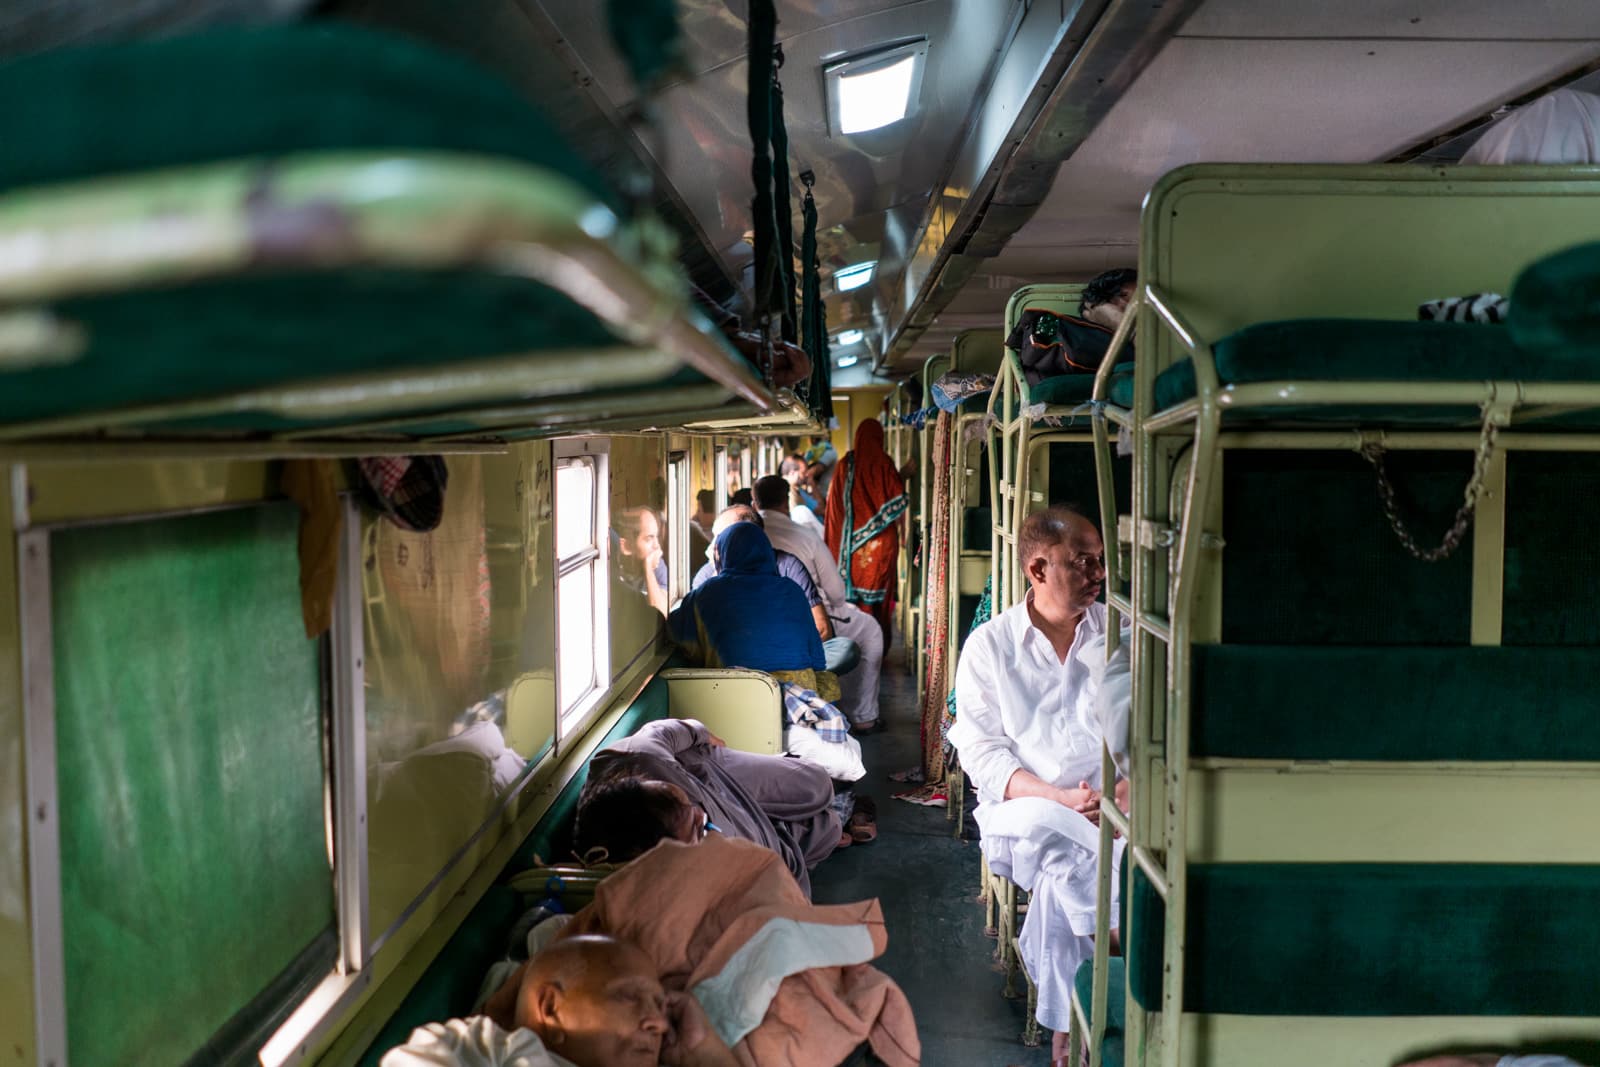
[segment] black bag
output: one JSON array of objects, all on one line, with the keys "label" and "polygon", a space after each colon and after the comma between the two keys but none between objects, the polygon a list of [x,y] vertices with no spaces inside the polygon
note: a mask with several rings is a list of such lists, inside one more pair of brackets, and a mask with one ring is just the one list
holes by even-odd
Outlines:
[{"label": "black bag", "polygon": [[1036,385],[1045,379],[1067,374],[1094,374],[1107,354],[1113,333],[1104,326],[1078,317],[1035,308],[1024,310],[1015,328],[1005,342],[1007,347],[1017,352],[1028,384]]}]

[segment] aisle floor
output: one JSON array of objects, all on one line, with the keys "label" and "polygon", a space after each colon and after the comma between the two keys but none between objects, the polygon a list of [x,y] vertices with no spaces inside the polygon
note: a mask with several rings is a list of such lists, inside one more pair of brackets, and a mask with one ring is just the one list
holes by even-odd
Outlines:
[{"label": "aisle floor", "polygon": [[880,702],[889,730],[862,740],[868,774],[855,789],[878,802],[879,839],[839,851],[813,871],[814,900],[819,903],[838,903],[874,897],[881,901],[888,929],[888,949],[877,964],[900,984],[912,1003],[923,1045],[923,1067],[1045,1067],[1049,1062],[1049,1032],[1039,1048],[1025,1048],[1019,1039],[1025,1022],[1025,999],[1007,1000],[1002,995],[1003,977],[992,958],[994,942],[982,935],[983,915],[978,901],[979,850],[969,814],[967,839],[958,841],[942,807],[920,807],[891,799],[892,793],[909,788],[887,779],[890,773],[917,765],[921,756],[914,682],[898,649],[884,665]]}]

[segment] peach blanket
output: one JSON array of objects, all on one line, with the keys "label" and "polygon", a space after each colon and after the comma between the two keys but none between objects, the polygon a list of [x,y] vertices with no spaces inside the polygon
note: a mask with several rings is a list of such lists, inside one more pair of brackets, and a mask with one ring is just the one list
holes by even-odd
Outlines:
[{"label": "peach blanket", "polygon": [[714,834],[695,846],[667,840],[600,884],[594,902],[574,917],[561,936],[603,932],[634,942],[656,961],[668,988],[690,989],[706,1009],[717,1029],[747,1067],[836,1067],[865,1041],[888,1067],[917,1067],[921,1047],[909,1002],[896,983],[866,961],[880,956],[888,941],[878,901],[819,907],[808,902],[779,856],[759,846]]}]

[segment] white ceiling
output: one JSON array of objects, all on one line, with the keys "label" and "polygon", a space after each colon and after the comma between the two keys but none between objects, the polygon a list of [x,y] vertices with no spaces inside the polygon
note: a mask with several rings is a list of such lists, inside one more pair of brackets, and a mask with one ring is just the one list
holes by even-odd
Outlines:
[{"label": "white ceiling", "polygon": [[[1148,189],[1164,172],[1188,162],[1375,162],[1448,131],[1600,57],[1600,0],[1205,0],[1059,170],[1046,201],[998,255],[985,264],[895,367],[908,372],[966,328],[998,326],[1007,296],[1024,281],[1084,280],[1101,270],[1136,262],[1139,207]],[[887,277],[935,192],[950,186],[953,158],[980,111],[981,97],[1024,10],[1023,0],[778,0],[791,170],[815,169],[825,268],[879,254]],[[746,0],[678,0],[694,77],[662,96],[654,150],[670,183],[730,273],[737,277],[749,261],[750,152],[745,113]],[[885,136],[836,139],[828,133],[821,67],[830,59],[916,35],[929,39],[928,64],[917,114]],[[574,75],[613,109],[628,105],[634,92],[606,31],[604,5],[594,0],[518,0],[545,13],[578,61]],[[830,295],[829,327],[868,326],[874,347],[895,330],[873,330],[875,285],[846,298]]]},{"label": "white ceiling", "polygon": [[1084,280],[1105,267],[1136,265],[1139,208],[1151,184],[1174,167],[1193,162],[1376,162],[1468,121],[1600,57],[1600,5],[1593,0],[1422,0],[1348,0],[1338,3],[1286,3],[1281,0],[1207,0],[1058,172],[1047,200],[997,257],[990,259],[899,366],[909,371],[963,328],[996,324],[1010,291],[995,278]]}]

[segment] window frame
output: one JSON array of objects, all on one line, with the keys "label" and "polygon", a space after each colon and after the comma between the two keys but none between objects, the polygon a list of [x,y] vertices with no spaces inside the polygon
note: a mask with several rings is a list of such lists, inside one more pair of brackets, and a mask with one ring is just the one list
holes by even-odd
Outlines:
[{"label": "window frame", "polygon": [[689,550],[689,528],[693,507],[691,458],[688,451],[669,451],[667,462],[666,528],[668,540],[669,586],[669,602],[674,606],[688,593],[692,581],[693,565]]},{"label": "window frame", "polygon": [[[554,441],[552,461],[552,558],[554,575],[556,734],[553,751],[559,754],[570,739],[582,736],[602,706],[611,684],[610,641],[610,557],[609,442],[592,438],[571,438]],[[562,633],[562,579],[584,568],[591,569],[590,598],[592,631],[588,638],[594,649],[593,668],[589,686],[579,693],[565,693],[561,663]],[[594,472],[590,511],[592,537],[589,543],[564,558],[557,551],[561,521],[560,494],[556,487],[562,467],[587,464]]]},{"label": "window frame", "polygon": [[[367,970],[376,951],[369,929],[366,818],[366,771],[363,673],[364,639],[359,580],[337,583],[331,632],[319,638],[324,737],[323,792],[324,836],[333,884],[337,952],[333,968],[309,989],[299,989],[282,1002],[280,1018],[257,1053],[259,1062],[270,1067],[302,1062],[310,1045],[323,1036],[369,981]],[[119,514],[16,524],[17,590],[21,607],[18,638],[22,655],[24,759],[28,810],[41,813],[22,850],[28,861],[27,886],[33,909],[31,940],[35,1047],[39,1062],[67,1062],[66,982],[55,715],[52,534],[69,528],[155,521],[270,505],[275,501],[254,499],[214,505],[142,510]],[[361,574],[360,507],[353,493],[339,493],[341,528],[338,546],[340,577]]]},{"label": "window frame", "polygon": [[729,451],[726,444],[716,444],[713,451],[713,459],[716,500],[716,512],[719,514],[728,507],[729,494],[727,490],[728,476],[730,471],[729,460]]}]

